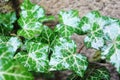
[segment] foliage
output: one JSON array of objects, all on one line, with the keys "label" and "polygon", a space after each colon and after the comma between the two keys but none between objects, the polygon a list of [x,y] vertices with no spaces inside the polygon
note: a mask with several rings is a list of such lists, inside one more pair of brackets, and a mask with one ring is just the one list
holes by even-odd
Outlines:
[{"label": "foliage", "polygon": [[93,12],[89,13],[84,17],[82,18],[86,18],[85,20],[87,21],[83,22],[85,24],[82,24],[81,29],[82,31],[87,33],[87,35],[84,40],[85,44],[88,48],[94,48],[102,51],[101,56],[101,58],[106,60],[114,65],[119,73],[120,73],[120,59],[118,58],[120,54],[119,52],[120,44],[120,21],[117,19],[107,17],[99,15],[101,14],[96,11],[91,11]]},{"label": "foliage", "polygon": [[110,80],[110,74],[108,70],[103,66],[92,64],[91,64],[88,69],[87,69],[84,77],[82,77],[82,78],[75,74],[71,74],[67,79],[68,80]]},{"label": "foliage", "polygon": [[[78,53],[77,50],[77,46],[75,42],[71,38],[71,36],[75,33],[81,35],[85,34],[84,45],[88,48],[92,48],[98,50],[100,55],[101,60],[105,60],[113,64],[118,72],[119,74],[120,72],[120,58],[119,60],[120,52],[120,20],[104,16],[103,16],[97,11],[93,11],[89,13],[80,19],[78,11],[74,10],[65,11],[61,11],[58,15],[58,21],[59,23],[52,29],[48,26],[47,26],[43,23],[46,22],[56,19],[52,16],[46,16],[45,13],[44,9],[42,7],[32,3],[28,0],[24,0],[20,7],[21,11],[20,12],[20,16],[17,20],[16,16],[16,12],[12,12],[4,14],[0,13],[0,65],[1,63],[0,72],[0,80],[33,80],[33,76],[32,72],[49,74],[50,76],[50,72],[56,71],[67,70],[73,71],[73,74],[66,80],[102,80],[100,79],[110,80],[109,71],[104,67],[96,67],[96,65],[92,65],[92,67],[89,67],[90,63],[91,64],[88,60],[86,56],[82,55],[80,51]],[[18,27],[17,31],[14,26],[15,22],[17,22],[19,26]]]},{"label": "foliage", "polygon": [[0,33],[1,35],[6,34],[10,34],[10,33],[14,26],[13,25],[13,24],[17,18],[16,17],[16,13],[14,12],[10,12],[6,14],[0,13]]}]

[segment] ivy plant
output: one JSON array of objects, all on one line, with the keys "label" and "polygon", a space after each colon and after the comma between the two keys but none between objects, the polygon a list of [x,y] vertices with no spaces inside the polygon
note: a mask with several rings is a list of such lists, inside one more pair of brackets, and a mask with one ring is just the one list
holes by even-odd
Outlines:
[{"label": "ivy plant", "polygon": [[[47,16],[44,9],[42,7],[32,3],[28,0],[24,0],[24,2],[20,5],[20,9],[21,9],[19,18],[16,17],[16,12],[11,12],[3,14],[4,13],[0,13],[0,65],[1,63],[0,70],[0,80],[34,80],[34,73],[44,73],[49,75],[53,73],[55,71],[59,71],[68,70],[72,71],[72,75],[68,76],[67,80],[102,80],[102,79],[106,80],[110,80],[110,74],[106,67],[104,66],[94,64],[88,60],[88,59],[85,55],[81,54],[81,51],[83,47],[83,45],[78,52],[76,42],[70,37],[74,34],[83,35],[85,35],[84,44],[85,48],[92,48],[99,51],[100,53],[99,60],[104,60],[112,64],[113,64],[116,69],[117,72],[120,73],[120,58],[119,60],[120,52],[120,20],[118,19],[113,18],[101,15],[98,11],[93,11],[87,14],[81,18],[79,16],[79,12],[76,10],[63,11],[63,10],[59,12],[58,17],[58,24],[54,26],[54,29],[53,29],[43,23],[56,20],[54,16]],[[18,26],[13,25],[18,23]]]},{"label": "ivy plant", "polygon": [[82,31],[85,32],[87,29],[87,35],[84,40],[85,45],[89,48],[93,48],[99,50],[101,50],[101,58],[106,60],[114,65],[119,73],[120,73],[120,64],[118,56],[119,58],[119,51],[120,43],[119,45],[120,36],[119,38],[120,30],[120,20],[104,16],[101,16],[99,12],[95,11],[92,11],[92,12],[88,14],[84,17],[82,18],[86,18],[87,22],[86,20],[82,25],[83,26],[80,26]]},{"label": "ivy plant", "polygon": [[84,77],[82,77],[82,78],[74,73],[70,75],[69,76],[67,79],[68,80],[110,80],[110,75],[108,70],[103,66],[97,65],[99,64],[95,65],[97,64],[93,64],[91,65],[90,63],[90,65],[86,72]]}]

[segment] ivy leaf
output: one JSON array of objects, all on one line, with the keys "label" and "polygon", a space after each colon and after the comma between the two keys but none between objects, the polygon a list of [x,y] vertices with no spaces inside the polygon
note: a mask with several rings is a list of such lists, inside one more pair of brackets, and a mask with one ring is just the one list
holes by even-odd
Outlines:
[{"label": "ivy leaf", "polygon": [[20,12],[21,17],[25,18],[23,19],[28,18],[30,18],[28,19],[33,18],[34,18],[40,21],[41,22],[43,22],[53,20],[55,19],[54,16],[47,16],[45,15],[45,11],[41,6],[31,3],[30,0],[24,0],[24,1],[21,6],[21,14]]},{"label": "ivy leaf", "polygon": [[11,48],[13,46],[8,46],[10,47],[6,46],[6,44],[0,44],[0,63],[2,67],[2,64],[7,63],[9,59],[12,59],[14,54],[14,53]]},{"label": "ivy leaf", "polygon": [[59,19],[60,23],[61,23],[68,26],[73,28],[77,28],[79,25],[80,20],[79,16],[79,12],[76,10],[71,10],[67,11],[60,11],[59,15]]},{"label": "ivy leaf", "polygon": [[105,26],[114,21],[114,19],[109,18],[105,18],[103,15],[102,17],[98,11],[93,11],[89,13],[81,19],[80,25],[80,29],[84,32],[88,34],[87,35],[84,40],[84,42],[87,48],[92,48],[90,47],[97,49],[101,49],[104,45],[105,41],[104,43],[104,31],[103,31]]},{"label": "ivy leaf", "polygon": [[103,47],[104,43],[104,38],[103,40],[104,35],[103,31],[97,23],[94,23],[91,30],[93,30],[89,33],[88,33],[84,40],[84,42],[87,48],[92,48],[90,47],[97,49],[101,49],[99,48]]},{"label": "ivy leaf", "polygon": [[[108,70],[104,67],[95,67],[95,66],[88,69],[88,73],[85,74],[89,76],[85,77],[86,79],[85,80],[110,80],[110,74]],[[84,80],[84,78],[82,79],[83,80]]]},{"label": "ivy leaf", "polygon": [[104,39],[105,35],[103,34],[105,34],[104,31],[105,26],[110,24],[111,23],[115,22],[116,21],[118,20],[111,18],[103,16],[97,11],[93,11],[89,13],[81,19],[80,24],[80,30],[82,30],[82,32],[87,33],[87,35],[84,40],[84,42],[87,48],[94,48],[99,50],[100,49],[103,47],[105,42],[104,43]]},{"label": "ivy leaf", "polygon": [[80,23],[80,28],[81,28],[83,32],[87,32],[91,31],[92,27],[93,24],[96,23],[101,27],[103,27],[105,24],[105,22],[102,22],[103,20],[100,13],[97,11],[93,11],[89,13],[82,18],[80,22],[81,24]]},{"label": "ivy leaf", "polygon": [[29,73],[22,67],[15,63],[14,62],[13,60],[12,60],[15,53],[18,47],[20,47],[21,43],[19,39],[17,37],[13,37],[9,38],[10,37],[5,37],[1,36],[2,39],[0,39],[0,66],[1,64],[0,69],[0,80],[9,80],[7,79],[12,80],[19,80],[17,79],[21,80],[24,79],[25,80],[29,80],[27,79],[32,80],[33,80],[32,76],[29,74],[31,73]]},{"label": "ivy leaf", "polygon": [[82,77],[81,77],[76,74],[74,74],[74,73],[69,76],[68,76],[67,80],[110,80],[110,74],[108,70],[109,69],[105,69],[107,68],[102,66],[98,65],[100,66],[94,64],[90,64],[89,68],[87,69],[85,75]]},{"label": "ivy leaf", "polygon": [[98,11],[93,11],[87,14],[87,15],[82,18],[80,24],[81,22],[80,27],[82,31],[87,33],[87,35],[84,40],[85,44],[87,48],[92,48],[90,47],[97,49],[101,48],[102,46],[103,48],[104,42],[103,36],[104,37],[103,29],[106,24],[106,22],[102,17]]},{"label": "ivy leaf", "polygon": [[57,70],[66,70],[64,69],[72,70],[78,74],[79,76],[83,76],[88,64],[87,59],[87,58],[79,54],[75,54],[76,50],[76,45],[73,40],[62,38],[58,38],[60,39],[56,40],[56,45],[54,47],[53,53],[50,60],[50,64],[49,62],[51,69],[50,67],[50,71]]},{"label": "ivy leaf", "polygon": [[120,58],[119,60],[120,52],[120,24],[118,22],[114,22],[116,23],[113,23],[105,27],[104,31],[106,35],[106,46],[103,47],[102,58],[105,59],[114,65],[119,73],[120,73]]},{"label": "ivy leaf", "polygon": [[84,77],[81,78],[81,77],[75,74],[70,75],[67,79],[68,80],[110,80],[110,76],[109,72],[105,67],[101,67],[97,68],[94,66],[90,68],[88,68],[87,72],[84,76]]},{"label": "ivy leaf", "polygon": [[16,16],[15,12],[10,12],[5,14],[1,13],[0,14],[0,33],[7,34],[13,29],[13,24],[16,20]]},{"label": "ivy leaf", "polygon": [[25,44],[27,52],[23,51],[18,53],[15,57],[15,59],[23,65],[25,66],[23,67],[25,67],[30,71],[42,72],[46,73],[48,70],[49,66],[48,61],[49,63],[48,54],[48,46],[44,44],[32,42],[26,42]]},{"label": "ivy leaf", "polygon": [[58,24],[55,28],[55,32],[58,32],[59,33],[61,37],[70,37],[74,32],[75,34],[75,30],[79,25],[80,19],[79,18],[78,11],[74,10],[70,10],[68,11],[64,12],[66,11],[61,11],[59,14],[59,18],[60,24]]},{"label": "ivy leaf", "polygon": [[21,14],[20,12],[21,17],[26,18],[36,18],[37,20],[44,17],[45,16],[45,12],[43,8],[37,5],[30,2],[30,0],[24,0],[23,4],[22,2],[20,9],[21,7]]},{"label": "ivy leaf", "polygon": [[26,19],[22,17],[18,20],[18,24],[22,27],[22,29],[18,30],[17,34],[20,36],[22,36],[28,39],[31,39],[35,37],[39,36],[42,31],[43,27],[42,29],[42,23],[41,23],[37,20],[34,18],[26,18]]},{"label": "ivy leaf", "polygon": [[[2,64],[7,63],[9,59],[12,59],[17,49],[20,47],[21,43],[18,38],[14,37],[12,37],[9,39],[5,37],[2,37],[2,39],[0,39],[0,64]],[[4,40],[4,41],[3,42],[3,40]]]},{"label": "ivy leaf", "polygon": [[9,51],[10,50],[12,52],[16,52],[16,51],[22,44],[19,38],[15,37],[10,37],[12,38],[4,36],[0,36],[2,39],[0,39],[0,47],[2,48],[7,47]]},{"label": "ivy leaf", "polygon": [[60,24],[59,24],[55,27],[54,31],[57,32],[58,32],[58,34],[62,37],[72,37],[70,36],[74,33],[74,29],[71,27],[66,25]]},{"label": "ivy leaf", "polygon": [[48,26],[44,26],[40,36],[40,38],[41,36],[40,41],[46,43],[50,45],[54,38],[55,34],[52,29],[51,30]]},{"label": "ivy leaf", "polygon": [[[8,44],[10,44],[12,47],[12,49],[15,53],[16,51],[22,44],[22,43],[19,38],[15,37],[11,37],[8,42]],[[9,46],[10,45],[8,45],[8,46]]]},{"label": "ivy leaf", "polygon": [[46,15],[45,17],[45,12],[43,8],[37,5],[33,4],[28,0],[24,0],[24,1],[21,6],[21,12],[20,17],[18,21],[18,23],[21,27],[23,29],[18,30],[17,34],[20,36],[22,36],[27,39],[31,39],[39,36],[43,29],[43,25],[42,22],[47,21],[53,19],[53,16],[49,17],[49,19]]},{"label": "ivy leaf", "polygon": [[[1,67],[0,65],[0,80],[33,80],[33,78],[31,74],[23,67],[21,66],[16,62],[12,60],[9,60],[9,59],[4,63],[0,63]],[[6,55],[6,57],[7,57],[7,56]]]},{"label": "ivy leaf", "polygon": [[[74,42],[74,41],[67,39],[69,40],[62,38],[60,38],[56,40],[56,44],[55,44],[53,53],[51,57],[50,63],[51,67],[51,70],[55,70],[54,69],[60,70],[69,68],[69,66],[67,62],[66,63],[66,58],[68,60],[70,58],[68,56],[71,54],[74,54],[76,51],[76,46]],[[63,56],[68,57],[68,59],[66,57],[65,61],[63,58],[65,57]],[[63,54],[64,52],[64,55]]]}]

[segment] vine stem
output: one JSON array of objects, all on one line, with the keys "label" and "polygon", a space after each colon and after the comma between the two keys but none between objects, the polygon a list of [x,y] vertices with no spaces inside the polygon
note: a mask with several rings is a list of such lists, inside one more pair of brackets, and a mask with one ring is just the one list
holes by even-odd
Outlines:
[{"label": "vine stem", "polygon": [[84,47],[84,45],[83,42],[79,50],[78,51],[79,54]]}]

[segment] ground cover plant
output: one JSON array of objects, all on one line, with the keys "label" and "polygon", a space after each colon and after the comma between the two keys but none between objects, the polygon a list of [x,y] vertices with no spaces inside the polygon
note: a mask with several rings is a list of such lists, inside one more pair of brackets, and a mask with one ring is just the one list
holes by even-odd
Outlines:
[{"label": "ground cover plant", "polygon": [[[119,59],[120,53],[120,20],[118,19],[113,18],[101,15],[98,11],[92,11],[84,16],[85,17],[80,18],[78,14],[79,13],[77,10],[61,11],[59,12],[58,17],[58,24],[52,29],[48,26],[44,24],[45,22],[52,21],[56,20],[54,16],[49,16],[45,15],[45,11],[42,7],[32,3],[28,0],[23,0],[25,1],[21,4],[20,9],[21,9],[19,18],[16,17],[16,12],[11,12],[4,14],[0,13],[0,80],[34,80],[34,75],[32,74],[39,73],[45,73],[45,76],[51,76],[55,72],[53,71],[58,71],[69,70],[73,72],[70,76],[68,76],[67,80],[110,80],[110,74],[106,67],[102,66],[97,66],[99,65],[95,64],[101,60],[103,60],[110,63],[115,67],[117,72],[120,73],[120,57]],[[81,52],[82,47],[92,48],[98,50],[100,55],[96,62],[90,62]],[[70,37],[75,33],[79,35],[85,35],[84,44],[77,53],[77,49],[76,42]],[[15,28],[14,23],[15,25],[16,21],[19,26],[18,28]]]}]

